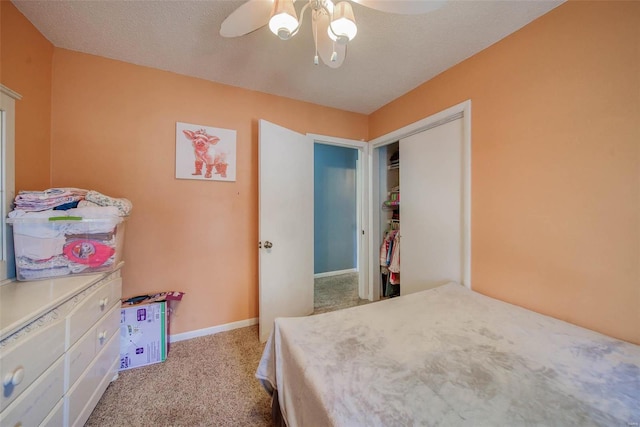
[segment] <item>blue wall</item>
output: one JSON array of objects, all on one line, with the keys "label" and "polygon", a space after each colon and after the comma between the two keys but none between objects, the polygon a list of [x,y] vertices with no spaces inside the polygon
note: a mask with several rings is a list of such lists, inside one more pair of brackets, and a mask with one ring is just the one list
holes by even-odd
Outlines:
[{"label": "blue wall", "polygon": [[356,241],[357,235],[356,164],[358,153],[357,149],[348,148],[319,144],[314,144],[314,274],[357,268],[357,248]]}]

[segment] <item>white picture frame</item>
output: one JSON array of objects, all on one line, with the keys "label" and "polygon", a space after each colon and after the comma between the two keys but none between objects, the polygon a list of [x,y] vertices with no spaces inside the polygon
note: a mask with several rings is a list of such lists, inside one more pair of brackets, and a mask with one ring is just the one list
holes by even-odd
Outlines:
[{"label": "white picture frame", "polygon": [[183,179],[214,181],[236,181],[236,131],[228,129],[180,122],[176,122],[176,179]]}]

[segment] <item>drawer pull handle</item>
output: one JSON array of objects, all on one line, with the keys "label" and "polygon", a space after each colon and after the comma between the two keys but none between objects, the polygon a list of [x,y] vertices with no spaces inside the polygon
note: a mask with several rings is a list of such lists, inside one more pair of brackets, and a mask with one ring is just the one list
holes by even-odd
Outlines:
[{"label": "drawer pull handle", "polygon": [[21,365],[12,372],[6,374],[3,381],[4,386],[7,387],[11,385],[15,386],[19,385],[22,381],[24,377],[24,369]]},{"label": "drawer pull handle", "polygon": [[106,298],[101,299],[99,303],[99,306],[101,310],[104,310],[108,303],[108,298],[104,297]]},{"label": "drawer pull handle", "polygon": [[107,338],[107,330],[103,331],[98,334],[98,338],[101,343]]}]

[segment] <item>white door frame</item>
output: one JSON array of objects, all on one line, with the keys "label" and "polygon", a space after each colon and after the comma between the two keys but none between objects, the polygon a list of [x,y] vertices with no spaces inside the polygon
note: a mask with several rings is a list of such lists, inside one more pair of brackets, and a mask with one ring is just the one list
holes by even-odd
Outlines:
[{"label": "white door frame", "polygon": [[21,95],[0,83],[0,119],[2,123],[0,127],[0,239],[0,285],[5,281],[9,282],[15,278],[14,250],[12,228],[5,221],[10,210],[15,197],[15,130],[16,102],[22,99]]},{"label": "white door frame", "polygon": [[379,243],[382,237],[379,227],[380,221],[380,211],[379,206],[372,206],[376,199],[373,194],[374,188],[373,182],[378,182],[378,177],[374,175],[378,169],[374,167],[374,153],[377,148],[387,145],[422,131],[436,126],[441,122],[446,122],[452,116],[462,114],[463,128],[463,146],[462,150],[463,162],[463,198],[462,202],[463,208],[463,285],[471,290],[471,100],[467,100],[449,108],[372,140],[370,144],[368,167],[369,192],[368,196],[369,204],[368,235],[370,236],[369,243],[369,253],[370,267],[368,296],[370,300],[378,300],[380,296],[380,290],[375,281],[379,268]]},{"label": "white door frame", "polygon": [[361,141],[328,136],[308,133],[307,136],[313,139],[314,143],[358,149],[359,153],[356,165],[356,170],[357,228],[360,237],[357,241],[357,259],[358,281],[359,285],[358,290],[359,298],[364,299],[371,299],[369,292],[369,273],[370,269],[368,264],[369,233],[369,219],[370,215],[368,211],[369,205],[368,197],[369,193],[369,183],[367,179],[370,175],[368,171],[369,159],[369,144],[365,141]]}]

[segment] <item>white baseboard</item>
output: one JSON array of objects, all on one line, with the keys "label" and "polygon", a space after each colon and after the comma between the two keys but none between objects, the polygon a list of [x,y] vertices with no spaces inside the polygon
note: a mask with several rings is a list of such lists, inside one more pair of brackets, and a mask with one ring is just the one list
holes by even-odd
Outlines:
[{"label": "white baseboard", "polygon": [[176,334],[174,334],[169,336],[169,343],[173,343],[194,338],[201,337],[240,328],[254,325],[258,323],[258,318],[251,318],[253,319],[248,319],[217,326]]},{"label": "white baseboard", "polygon": [[314,278],[318,278],[334,276],[349,273],[358,272],[357,268],[354,268],[350,269],[342,270],[327,272],[314,274]]}]

